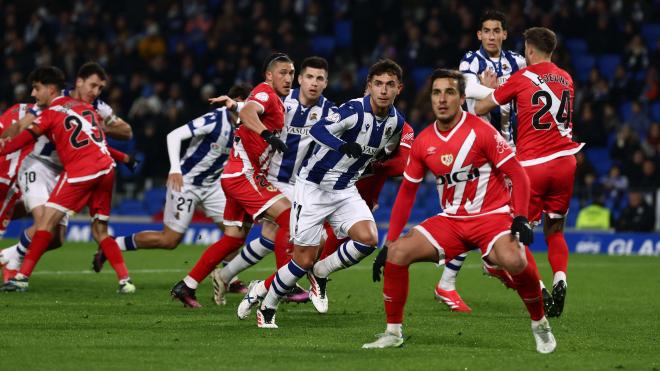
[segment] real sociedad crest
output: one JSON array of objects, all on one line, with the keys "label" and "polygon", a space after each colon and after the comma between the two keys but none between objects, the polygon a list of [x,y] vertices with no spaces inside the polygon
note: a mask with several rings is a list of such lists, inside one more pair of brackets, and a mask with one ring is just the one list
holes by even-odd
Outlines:
[{"label": "real sociedad crest", "polygon": [[387,127],[385,131],[385,135],[388,136],[390,136],[392,133],[392,129],[393,131],[392,127]]},{"label": "real sociedad crest", "polygon": [[312,120],[317,120],[317,116],[318,117],[316,112],[312,112],[314,113],[311,113],[310,118]]},{"label": "real sociedad crest", "polygon": [[453,154],[443,154],[441,157],[441,162],[446,166],[447,166],[451,165],[454,159],[453,156]]}]

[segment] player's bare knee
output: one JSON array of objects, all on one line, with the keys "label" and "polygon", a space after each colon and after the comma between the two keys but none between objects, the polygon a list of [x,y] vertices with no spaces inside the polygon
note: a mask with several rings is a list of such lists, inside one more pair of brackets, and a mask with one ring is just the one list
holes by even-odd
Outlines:
[{"label": "player's bare knee", "polygon": [[525,257],[517,254],[512,254],[504,259],[506,265],[504,268],[511,274],[515,275],[520,273],[526,268],[527,264]]},{"label": "player's bare knee", "polygon": [[401,265],[406,265],[410,264],[409,254],[405,243],[401,242],[401,240],[398,240],[390,245],[388,248],[387,257],[387,261],[394,264]]}]

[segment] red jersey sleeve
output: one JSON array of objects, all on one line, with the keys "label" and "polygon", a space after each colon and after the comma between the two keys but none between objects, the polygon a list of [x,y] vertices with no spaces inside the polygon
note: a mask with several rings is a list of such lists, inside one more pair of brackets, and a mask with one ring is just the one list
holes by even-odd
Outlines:
[{"label": "red jersey sleeve", "polygon": [[273,96],[266,90],[264,84],[260,84],[252,90],[250,95],[247,100],[247,102],[253,102],[259,105],[263,109],[262,114],[268,111],[272,106],[274,102]]},{"label": "red jersey sleeve", "polygon": [[423,181],[426,171],[426,167],[423,162],[422,152],[424,149],[424,145],[419,138],[413,142],[412,146],[403,175],[408,181],[415,183],[419,183]]},{"label": "red jersey sleeve", "polygon": [[493,99],[497,105],[502,105],[511,101],[518,93],[520,85],[522,81],[522,76],[523,69],[511,75],[509,79],[503,84],[498,87],[492,94]]},{"label": "red jersey sleeve", "polygon": [[399,145],[403,147],[410,148],[411,148],[414,140],[414,131],[412,127],[406,122],[404,122],[404,127],[403,125],[402,131],[401,140]]},{"label": "red jersey sleeve", "polygon": [[44,110],[41,115],[40,115],[34,120],[32,125],[30,126],[33,131],[39,135],[44,134],[49,130],[52,124],[53,120],[53,112],[49,110]]}]

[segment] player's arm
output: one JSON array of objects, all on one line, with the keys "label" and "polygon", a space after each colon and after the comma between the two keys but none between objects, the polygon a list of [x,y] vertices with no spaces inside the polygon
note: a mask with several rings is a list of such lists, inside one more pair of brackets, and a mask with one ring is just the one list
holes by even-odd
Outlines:
[{"label": "player's arm", "polygon": [[350,102],[343,105],[334,112],[314,124],[310,130],[310,134],[316,142],[320,144],[347,155],[352,158],[357,158],[362,155],[363,151],[361,144],[353,142],[346,142],[339,137],[341,134],[355,126],[358,120],[358,115],[355,109]]},{"label": "player's arm", "polygon": [[478,115],[483,115],[489,112],[498,106],[504,105],[514,99],[518,91],[519,87],[521,87],[520,82],[520,78],[522,75],[522,70],[513,74],[507,81],[507,82],[500,86],[485,98],[476,101],[475,108],[475,113]]},{"label": "player's arm", "polygon": [[183,185],[183,179],[180,164],[180,153],[182,141],[192,138],[194,134],[194,130],[191,126],[194,121],[186,125],[182,126],[174,130],[167,135],[167,147],[170,164],[170,169],[167,181],[167,186],[171,189],[177,192],[180,192]]},{"label": "player's arm", "polygon": [[14,137],[18,134],[24,130],[33,123],[36,118],[41,114],[41,110],[37,108],[30,108],[28,111],[19,121],[12,125],[9,125],[6,130],[4,130],[0,136],[0,138],[10,138]]},{"label": "player's arm", "polygon": [[265,125],[261,121],[259,117],[265,110],[263,106],[253,101],[248,101],[243,108],[239,111],[239,115],[242,125],[257,133],[278,152],[286,152],[288,148],[285,143],[280,140],[274,133],[267,129]]},{"label": "player's arm", "polygon": [[376,172],[384,175],[388,177],[397,177],[403,175],[414,139],[414,131],[410,125],[405,121],[398,145],[391,158],[381,162],[377,162],[373,164],[374,170]]},{"label": "player's arm", "polygon": [[4,138],[0,138],[0,155],[12,153],[30,144],[35,142],[41,134],[39,128],[33,125],[29,127],[25,130],[21,132],[16,136],[10,139]]},{"label": "player's arm", "polygon": [[466,97],[479,100],[487,98],[495,89],[489,87],[481,84],[478,78],[475,74],[471,73],[463,73],[466,81]]},{"label": "player's arm", "polygon": [[106,136],[114,139],[123,140],[130,140],[133,134],[131,126],[121,118],[115,115],[114,111],[110,105],[100,99],[96,99],[93,104],[94,107],[103,120],[103,124],[102,128]]},{"label": "player's arm", "polygon": [[245,105],[245,102],[238,102],[231,98],[227,95],[222,95],[222,96],[211,98],[209,98],[209,104],[218,104],[225,107],[229,110],[233,112],[240,112]]}]

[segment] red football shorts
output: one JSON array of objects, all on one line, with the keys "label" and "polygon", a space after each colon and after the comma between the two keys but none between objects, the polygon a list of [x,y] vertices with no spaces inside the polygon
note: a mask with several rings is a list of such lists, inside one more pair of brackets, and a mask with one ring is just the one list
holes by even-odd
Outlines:
[{"label": "red football shorts", "polygon": [[440,215],[434,216],[425,220],[413,229],[423,234],[426,238],[439,252],[439,264],[442,264],[467,251],[477,248],[481,250],[483,259],[490,253],[496,240],[502,236],[509,235],[513,238],[510,233],[510,229],[513,218],[508,214],[497,213],[467,218],[452,218]]},{"label": "red football shorts", "polygon": [[224,225],[241,227],[244,223],[251,223],[259,217],[269,208],[279,200],[286,197],[279,190],[268,181],[264,175],[259,174],[250,177],[243,175],[227,178],[221,178],[221,184],[226,197],[226,203],[224,213]]},{"label": "red football shorts", "polygon": [[387,177],[379,174],[374,174],[358,180],[355,184],[361,197],[363,198],[370,210],[374,210],[378,205],[378,201],[380,193],[383,187]]},{"label": "red football shorts", "polygon": [[73,183],[69,183],[66,172],[62,173],[58,182],[46,205],[69,214],[78,212],[85,206],[89,206],[89,213],[92,218],[104,221],[109,221],[115,172],[112,168],[109,173],[100,176],[96,178],[80,182]]},{"label": "red football shorts", "polygon": [[576,168],[576,161],[575,157],[571,155],[558,158],[541,164],[524,167],[530,181],[531,187],[531,197],[529,205],[529,220],[533,222],[539,222],[541,219],[541,212],[545,213],[552,219],[557,219],[562,218],[567,214],[573,191],[574,180]]}]

